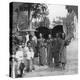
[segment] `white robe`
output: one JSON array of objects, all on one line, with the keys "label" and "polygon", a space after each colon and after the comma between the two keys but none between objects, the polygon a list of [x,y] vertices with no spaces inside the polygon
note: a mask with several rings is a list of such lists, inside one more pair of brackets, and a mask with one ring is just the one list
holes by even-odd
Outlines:
[{"label": "white robe", "polygon": [[28,47],[25,47],[24,50],[24,54],[26,55],[26,59],[31,60],[29,59],[34,58],[34,52],[32,48],[31,49],[30,51]]}]

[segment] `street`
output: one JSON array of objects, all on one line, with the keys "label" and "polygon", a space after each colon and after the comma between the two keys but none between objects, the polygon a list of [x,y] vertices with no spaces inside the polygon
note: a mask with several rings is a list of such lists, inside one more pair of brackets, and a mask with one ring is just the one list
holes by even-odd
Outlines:
[{"label": "street", "polygon": [[51,69],[50,69],[46,66],[42,66],[40,67],[36,65],[35,66],[35,70],[31,72],[27,73],[24,73],[23,77],[25,78],[28,77],[34,77],[47,76],[61,75],[65,75],[76,74],[78,73],[78,49],[77,51],[78,47],[78,42],[77,44],[78,41],[77,40],[73,40],[70,44],[71,45],[67,46],[67,52],[66,57],[67,55],[67,60],[66,69],[65,70],[53,69],[55,68]]}]

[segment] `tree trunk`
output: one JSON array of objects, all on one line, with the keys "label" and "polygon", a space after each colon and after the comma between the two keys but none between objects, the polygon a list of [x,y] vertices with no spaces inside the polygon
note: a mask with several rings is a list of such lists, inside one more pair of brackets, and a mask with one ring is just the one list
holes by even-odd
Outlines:
[{"label": "tree trunk", "polygon": [[28,9],[28,28],[30,28],[30,14],[31,12],[29,8]]},{"label": "tree trunk", "polygon": [[31,29],[32,29],[32,14],[30,9],[28,9],[28,28]]}]

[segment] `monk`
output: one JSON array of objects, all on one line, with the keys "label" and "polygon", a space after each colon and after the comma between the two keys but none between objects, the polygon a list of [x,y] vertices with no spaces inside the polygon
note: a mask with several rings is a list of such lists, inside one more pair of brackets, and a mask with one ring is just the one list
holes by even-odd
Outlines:
[{"label": "monk", "polygon": [[47,46],[47,63],[50,68],[52,64],[52,39],[51,34],[48,35]]},{"label": "monk", "polygon": [[40,66],[44,66],[46,63],[46,58],[45,45],[45,39],[43,38],[41,32],[40,34],[40,39],[38,39],[38,43],[39,55],[39,64]]}]

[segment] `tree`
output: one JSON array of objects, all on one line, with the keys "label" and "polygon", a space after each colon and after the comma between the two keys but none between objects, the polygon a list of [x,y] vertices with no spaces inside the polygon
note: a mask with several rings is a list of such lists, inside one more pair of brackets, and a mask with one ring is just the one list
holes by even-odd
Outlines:
[{"label": "tree", "polygon": [[74,13],[74,29],[75,27],[74,32],[74,39],[78,38],[78,6],[70,6],[66,5],[66,9],[67,9],[69,14]]},{"label": "tree", "polygon": [[39,27],[45,27],[49,28],[50,22],[49,18],[47,17],[43,17],[43,19],[40,23],[39,21]]},{"label": "tree", "polygon": [[[17,7],[17,14],[19,15],[21,11],[22,12],[27,11],[28,21],[28,27],[31,28],[32,28],[31,22],[32,24],[32,19],[35,18],[39,17],[44,14],[47,15],[47,11],[46,13],[47,9],[47,6],[45,4],[35,3],[22,3],[19,7],[18,9]],[[17,17],[19,18],[19,16]]]},{"label": "tree", "polygon": [[66,33],[68,39],[72,39],[74,35],[75,26],[74,25],[74,12],[73,12],[69,14],[68,14],[66,18],[59,18],[63,21],[63,25],[65,29],[65,33]]},{"label": "tree", "polygon": [[60,25],[62,24],[61,18],[60,20],[56,20],[58,21],[53,20],[53,26]]},{"label": "tree", "polygon": [[66,9],[67,9],[69,13],[72,13],[73,10],[76,15],[78,19],[78,6],[72,6],[66,5]]}]

